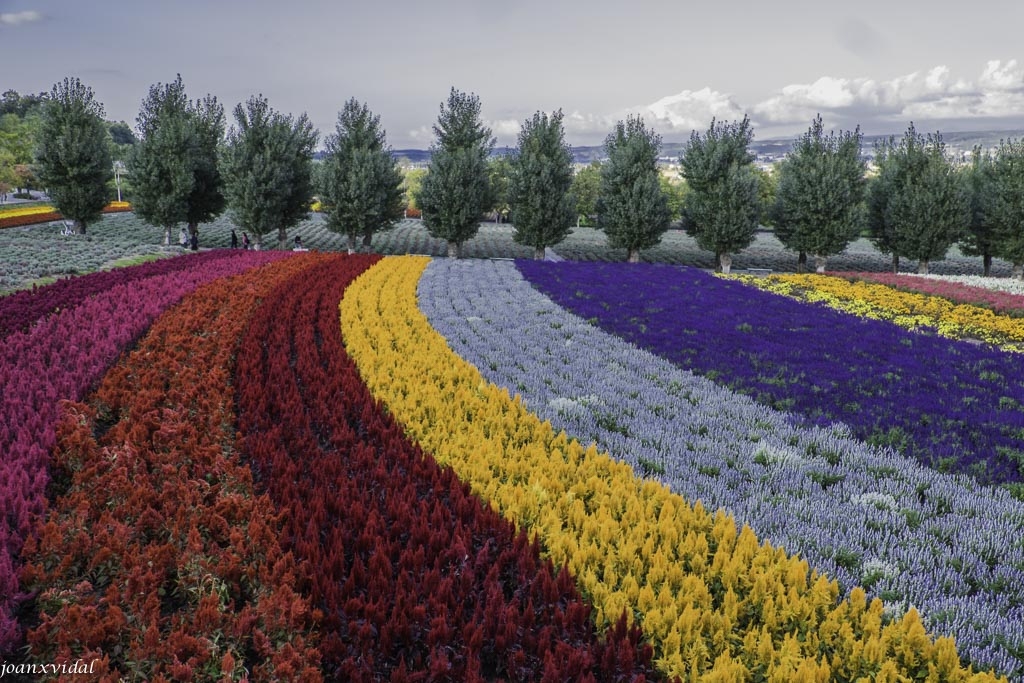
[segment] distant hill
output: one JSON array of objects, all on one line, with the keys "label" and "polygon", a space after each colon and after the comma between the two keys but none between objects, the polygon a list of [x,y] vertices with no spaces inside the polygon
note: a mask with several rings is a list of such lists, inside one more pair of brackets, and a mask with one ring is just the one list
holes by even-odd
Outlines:
[{"label": "distant hill", "polygon": [[[969,153],[974,146],[980,145],[984,148],[996,147],[1001,140],[1010,138],[1019,139],[1024,138],[1024,130],[1001,131],[943,132],[943,139],[951,152]],[[754,140],[751,144],[751,151],[760,157],[772,156],[777,160],[790,151],[793,141],[797,136],[789,138],[780,138],[764,140]],[[579,146],[572,148],[575,163],[586,164],[606,158],[603,145]],[[424,165],[430,162],[430,151],[414,149],[393,150],[393,156],[397,159],[405,159],[413,165]],[[671,142],[662,144],[661,159],[666,160],[676,160],[683,153],[686,143],[680,142]],[[889,135],[864,136],[864,151],[869,154],[877,141],[888,139]],[[509,153],[514,150],[508,147],[494,149],[491,156],[497,156]],[[926,134],[930,131],[920,130]],[[900,137],[902,132],[894,137]]]}]

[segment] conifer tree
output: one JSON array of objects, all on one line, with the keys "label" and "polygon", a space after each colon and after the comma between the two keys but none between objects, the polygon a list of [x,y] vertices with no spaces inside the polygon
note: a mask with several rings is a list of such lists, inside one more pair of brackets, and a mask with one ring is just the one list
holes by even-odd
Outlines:
[{"label": "conifer tree", "polygon": [[619,120],[614,131],[605,140],[605,150],[609,160],[601,166],[601,180],[599,197],[597,202],[598,228],[605,232],[611,248],[626,248],[628,262],[639,262],[640,251],[658,244],[669,226],[670,216],[667,199],[660,186],[657,161],[661,146],[661,138],[652,130],[648,130],[639,116],[630,117],[624,122]]},{"label": "conifer tree", "polygon": [[1024,140],[1007,140],[1001,141],[993,157],[991,170],[992,176],[991,190],[984,199],[984,212],[993,229],[997,255],[1013,263],[1013,276],[1024,280]]},{"label": "conifer tree", "polygon": [[513,238],[516,243],[533,247],[535,259],[544,259],[545,248],[559,243],[570,233],[574,215],[574,199],[570,193],[573,178],[571,149],[564,140],[563,117],[561,110],[549,115],[539,111],[523,123],[518,140],[518,150],[511,160],[511,175],[509,198],[515,232]]},{"label": "conifer tree", "polygon": [[95,99],[93,91],[76,78],[65,78],[61,83],[55,84],[44,105],[36,152],[39,178],[47,188],[57,210],[74,223],[76,232],[85,235],[88,224],[98,220],[108,200],[108,183],[113,176],[108,130],[105,122],[103,105]]},{"label": "conifer tree", "polygon": [[874,243],[884,253],[893,253],[894,271],[898,269],[899,256],[919,260],[919,273],[928,273],[930,261],[943,259],[950,246],[957,241],[970,219],[968,199],[961,182],[947,158],[941,134],[930,134],[926,137],[916,132],[912,123],[898,144],[892,136],[878,147],[879,175],[868,185],[868,222]]},{"label": "conifer tree", "polygon": [[346,102],[338,117],[335,132],[325,140],[326,154],[322,163],[319,190],[328,229],[346,236],[349,254],[355,252],[357,239],[362,238],[363,246],[369,248],[375,233],[391,228],[404,215],[405,199],[402,187],[403,177],[386,143],[385,133],[380,127],[380,117],[372,113],[367,106],[352,98]]},{"label": "conifer tree", "polygon": [[760,182],[753,169],[754,156],[747,149],[754,135],[747,117],[739,123],[724,123],[713,121],[704,135],[694,131],[680,161],[681,173],[689,188],[683,210],[683,225],[688,234],[694,237],[701,248],[716,253],[716,269],[728,273],[731,268],[732,254],[750,245],[755,236],[761,211],[760,198]]},{"label": "conifer tree", "polygon": [[970,218],[960,241],[960,249],[966,255],[983,257],[983,276],[990,276],[993,257],[998,251],[998,238],[993,220],[990,215],[995,182],[992,153],[983,151],[980,146],[975,146],[972,152],[971,164],[960,171],[962,176],[970,207]]},{"label": "conifer tree", "polygon": [[431,161],[417,198],[425,225],[430,235],[447,241],[449,257],[460,258],[463,243],[476,235],[482,215],[491,207],[493,197],[490,186],[487,159],[495,143],[491,130],[483,125],[480,116],[480,101],[476,95],[463,93],[452,88],[446,104],[442,103],[438,121],[433,128],[436,138],[431,148]]},{"label": "conifer tree", "polygon": [[805,134],[796,140],[789,156],[778,168],[778,186],[771,213],[775,226],[775,235],[788,249],[813,255],[818,272],[824,272],[826,257],[840,253],[860,234],[863,220],[863,200],[866,186],[865,165],[860,159],[861,134],[859,130],[825,134],[820,114]]},{"label": "conifer tree", "polygon": [[237,225],[254,236],[256,248],[261,248],[263,237],[277,230],[278,248],[284,248],[287,237],[287,229],[308,216],[313,193],[312,170],[312,155],[318,137],[306,115],[286,116],[273,110],[265,97],[259,95],[250,98],[245,105],[239,104],[234,110],[236,125],[229,133],[222,168],[228,205]]}]

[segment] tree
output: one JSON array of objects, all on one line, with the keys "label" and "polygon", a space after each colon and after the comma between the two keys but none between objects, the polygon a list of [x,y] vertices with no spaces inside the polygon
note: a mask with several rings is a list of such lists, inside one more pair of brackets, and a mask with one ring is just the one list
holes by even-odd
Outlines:
[{"label": "tree", "polygon": [[597,204],[598,228],[604,231],[612,248],[626,248],[628,262],[639,262],[639,250],[657,245],[669,226],[670,216],[666,198],[660,187],[657,161],[662,139],[652,130],[648,130],[639,116],[631,117],[617,123],[615,129],[606,139],[604,147],[609,161],[602,166],[600,192]]},{"label": "tree", "polygon": [[311,158],[318,136],[305,114],[295,118],[275,112],[261,94],[250,98],[245,105],[239,104],[234,110],[236,125],[229,133],[223,157],[222,171],[225,182],[225,195],[235,223],[253,235],[257,249],[262,247],[262,238],[276,229],[279,248],[283,248],[287,239],[287,230],[309,215],[310,201],[313,194]]},{"label": "tree", "polygon": [[512,170],[511,159],[511,153],[506,149],[505,153],[490,157],[487,162],[488,168],[488,177],[491,193],[491,198],[489,202],[489,210],[494,212],[496,223],[500,223],[507,218],[510,210],[510,187]]},{"label": "tree", "polygon": [[319,189],[328,230],[347,236],[349,253],[354,253],[357,239],[362,236],[364,247],[370,247],[373,234],[388,229],[403,216],[405,207],[402,187],[403,177],[385,141],[385,133],[380,127],[379,117],[353,98],[347,101],[338,116],[335,133],[326,139],[326,154],[322,162],[321,184]]},{"label": "tree", "polygon": [[92,90],[81,83],[79,79],[65,78],[62,82],[55,85],[44,107],[36,155],[40,180],[47,188],[57,210],[73,222],[78,233],[85,234],[88,223],[98,220],[107,201],[107,183],[112,176],[112,164],[102,104],[96,101]]},{"label": "tree", "polygon": [[431,160],[418,197],[424,223],[430,235],[447,241],[449,257],[460,258],[463,243],[477,234],[482,215],[490,208],[493,197],[490,186],[487,161],[495,142],[490,129],[484,126],[480,118],[480,103],[477,96],[460,92],[452,88],[446,105],[442,103],[438,122],[433,127],[436,139],[431,148]]},{"label": "tree", "polygon": [[418,199],[418,195],[422,185],[423,179],[428,172],[426,168],[407,168],[403,170],[403,190],[407,207],[413,209],[419,210]]},{"label": "tree", "polygon": [[580,227],[581,222],[590,225],[592,216],[596,214],[598,197],[600,193],[601,171],[601,162],[595,161],[577,170],[571,184],[570,193],[576,199],[575,211],[577,215],[576,227]]},{"label": "tree", "polygon": [[879,174],[868,186],[867,215],[873,241],[880,250],[893,255],[894,271],[898,269],[899,257],[919,260],[919,272],[928,273],[930,261],[944,258],[948,249],[959,237],[970,219],[968,198],[945,153],[945,146],[939,133],[923,136],[916,132],[912,122],[900,142],[891,137],[878,146]]},{"label": "tree", "polygon": [[677,222],[681,219],[683,206],[685,202],[685,198],[687,191],[687,187],[685,182],[677,176],[673,177],[676,174],[659,173],[659,184],[663,193],[665,195],[670,217],[670,223]]},{"label": "tree", "polygon": [[570,227],[574,218],[574,199],[569,193],[573,178],[571,149],[564,139],[563,116],[560,110],[549,115],[538,112],[524,122],[518,137],[518,151],[511,159],[511,177],[509,185],[509,199],[514,227],[514,242],[533,247],[536,260],[544,258],[546,247],[560,243],[571,231]]},{"label": "tree", "polygon": [[683,225],[688,234],[694,237],[701,248],[716,253],[716,269],[728,273],[731,268],[732,253],[744,249],[753,242],[761,212],[759,180],[753,169],[754,156],[747,149],[754,135],[748,118],[744,117],[741,122],[727,123],[713,121],[705,134],[693,132],[680,160],[681,172],[690,189],[683,209]]},{"label": "tree", "polygon": [[995,181],[992,154],[983,151],[979,145],[972,150],[971,164],[965,167],[961,172],[970,207],[970,217],[960,241],[960,246],[963,253],[970,256],[981,256],[983,260],[983,273],[986,277],[990,275],[993,256],[998,252],[998,238],[995,224],[989,214],[992,208],[993,193],[995,189]]},{"label": "tree", "polygon": [[863,217],[862,203],[865,191],[865,165],[860,158],[861,133],[858,129],[825,135],[822,120],[819,114],[805,134],[795,141],[790,156],[780,165],[777,192],[771,211],[778,239],[789,249],[814,256],[817,272],[824,272],[827,257],[841,252],[860,234]]},{"label": "tree", "polygon": [[180,223],[187,223],[190,236],[197,236],[199,224],[213,219],[223,211],[225,203],[222,181],[217,162],[218,147],[224,137],[224,110],[213,96],[192,103],[188,100],[180,74],[174,83],[152,85],[137,118],[141,137],[129,157],[129,171],[133,179],[135,213],[151,224],[164,228],[164,245],[170,245],[173,228]]},{"label": "tree", "polygon": [[1024,280],[1024,140],[1002,140],[994,155],[991,166],[991,189],[983,198],[983,211],[992,228],[995,238],[996,254],[1012,262],[1014,276]]}]

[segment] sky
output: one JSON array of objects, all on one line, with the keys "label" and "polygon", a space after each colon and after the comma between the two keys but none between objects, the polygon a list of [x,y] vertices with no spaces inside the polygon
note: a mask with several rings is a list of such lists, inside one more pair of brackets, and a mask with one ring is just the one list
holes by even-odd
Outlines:
[{"label": "sky", "polygon": [[255,94],[264,94],[272,108],[285,114],[306,114],[323,138],[334,132],[338,111],[353,96],[379,115],[391,147],[427,149],[434,138],[432,127],[452,87],[479,96],[483,118],[502,146],[515,146],[520,125],[536,111],[563,111],[566,140],[573,145],[600,145],[618,121],[637,114],[667,142],[686,142],[692,130],[705,131],[712,122],[751,118],[756,139],[794,138],[820,113],[827,129],[850,130],[857,126],[867,135],[902,133],[912,120],[919,131],[1024,131],[1024,3],[1013,0],[864,0],[841,2],[795,0],[703,2],[691,0],[292,0],[283,3],[264,0],[102,0],[0,0],[0,92],[42,93],[67,76],[78,77],[104,105],[107,119],[134,123],[150,85],[172,81],[180,73],[190,97],[217,96],[232,122],[232,109]]}]

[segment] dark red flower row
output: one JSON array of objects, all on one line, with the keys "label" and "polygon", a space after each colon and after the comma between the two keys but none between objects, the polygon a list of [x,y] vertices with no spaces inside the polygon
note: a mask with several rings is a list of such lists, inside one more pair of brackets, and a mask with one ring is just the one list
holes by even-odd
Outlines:
[{"label": "dark red flower row", "polygon": [[27,635],[35,661],[51,662],[98,659],[95,673],[105,680],[185,681],[241,678],[247,671],[251,681],[319,680],[319,657],[313,629],[316,617],[300,589],[298,568],[279,545],[280,522],[268,497],[254,495],[251,470],[236,458],[231,372],[240,337],[263,296],[328,257],[306,253],[216,281],[197,290],[157,320],[134,352],[106,375],[90,404],[65,403],[53,465],[55,500],[37,539],[25,543],[23,582],[37,593],[38,626]]},{"label": "dark red flower row", "polygon": [[342,346],[338,304],[348,283],[379,257],[351,256],[338,258],[277,289],[253,318],[241,347],[237,378],[239,428],[258,481],[283,512],[285,545],[311,570],[313,605],[323,612],[322,649],[325,675],[332,680],[361,681],[540,681],[641,681],[656,677],[638,630],[626,628],[625,615],[604,640],[597,639],[588,606],[576,591],[570,574],[541,559],[538,546],[470,493],[468,487],[409,442],[397,424],[376,405]]},{"label": "dark red flower row", "polygon": [[890,286],[898,290],[941,297],[955,304],[966,304],[984,307],[998,313],[1014,317],[1024,317],[1024,296],[1007,292],[992,290],[980,287],[954,282],[903,274],[864,272],[834,272],[829,275],[853,281],[862,281]]}]

